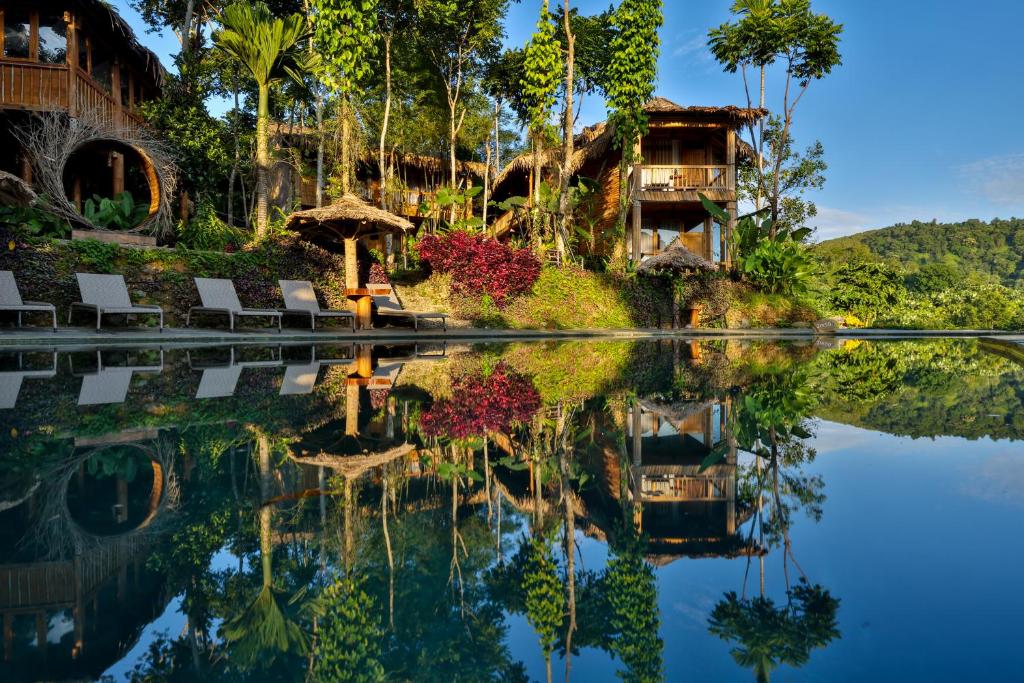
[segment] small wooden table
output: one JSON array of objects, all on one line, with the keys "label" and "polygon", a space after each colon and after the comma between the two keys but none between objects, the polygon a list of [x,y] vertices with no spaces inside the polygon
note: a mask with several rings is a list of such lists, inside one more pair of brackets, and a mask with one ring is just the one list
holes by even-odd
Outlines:
[{"label": "small wooden table", "polygon": [[356,325],[357,329],[367,329],[371,327],[372,305],[372,296],[369,289],[365,288],[350,288],[345,290],[346,298],[355,302],[356,306]]}]

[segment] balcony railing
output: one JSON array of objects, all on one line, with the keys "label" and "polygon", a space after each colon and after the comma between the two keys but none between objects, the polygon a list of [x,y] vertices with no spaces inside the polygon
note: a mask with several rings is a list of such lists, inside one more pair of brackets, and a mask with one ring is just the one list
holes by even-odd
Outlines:
[{"label": "balcony railing", "polygon": [[732,188],[729,179],[729,165],[681,165],[661,166],[643,165],[641,169],[641,190],[648,192],[700,191],[705,190],[728,190]]},{"label": "balcony railing", "polygon": [[143,125],[142,119],[120,104],[82,69],[62,64],[46,64],[3,59],[0,63],[0,108],[10,108],[37,111],[67,111],[75,116],[87,112],[99,121],[124,127],[133,132]]}]

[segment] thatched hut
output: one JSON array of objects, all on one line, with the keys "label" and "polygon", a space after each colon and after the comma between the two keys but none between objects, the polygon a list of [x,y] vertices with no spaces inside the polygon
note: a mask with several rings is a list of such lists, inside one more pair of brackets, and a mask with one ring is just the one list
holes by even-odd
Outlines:
[{"label": "thatched hut", "polygon": [[[649,120],[649,132],[634,144],[640,161],[628,169],[624,185],[620,165],[623,153],[615,144],[615,126],[605,122],[586,129],[576,139],[576,148],[570,168],[574,181],[584,177],[596,181],[601,190],[585,209],[595,230],[592,243],[582,248],[596,255],[609,256],[625,248],[636,263],[661,252],[675,241],[708,261],[729,262],[728,238],[736,213],[736,184],[738,160],[753,157],[753,150],[739,138],[746,127],[767,115],[765,110],[734,107],[682,106],[658,96],[645,105]],[[491,198],[499,202],[512,196],[528,196],[534,181],[535,155],[529,152],[512,160],[496,180]],[[717,228],[699,200],[705,195],[734,217],[729,225]],[[540,154],[541,173],[552,179],[557,178],[560,149],[547,149]],[[491,229],[500,236],[516,229],[517,219],[512,210],[496,220]],[[615,237],[622,214],[621,189],[627,187],[625,224],[627,237],[625,245]]]},{"label": "thatched hut", "polygon": [[339,243],[343,246],[346,266],[346,289],[357,289],[364,280],[360,278],[356,244],[361,242],[366,249],[377,249],[387,253],[387,238],[413,229],[412,222],[371,205],[353,194],[346,194],[328,206],[295,212],[286,219],[286,227],[310,241],[330,250],[336,250]]},{"label": "thatched hut", "polygon": [[644,260],[638,268],[638,272],[645,273],[660,273],[687,274],[697,272],[712,272],[718,269],[717,265],[694,253],[682,245],[675,243],[665,250]]}]

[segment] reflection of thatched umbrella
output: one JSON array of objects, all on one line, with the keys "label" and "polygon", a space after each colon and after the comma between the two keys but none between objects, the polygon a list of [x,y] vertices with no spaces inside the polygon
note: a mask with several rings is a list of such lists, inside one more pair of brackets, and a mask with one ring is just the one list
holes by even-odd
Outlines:
[{"label": "reflection of thatched umbrella", "polygon": [[645,259],[637,270],[642,273],[648,273],[669,272],[679,274],[683,274],[702,271],[709,272],[717,270],[717,266],[682,246],[675,244],[658,254]]},{"label": "reflection of thatched umbrella", "polygon": [[28,184],[16,176],[7,172],[0,170],[0,205],[25,207],[29,206],[35,202],[37,195]]},{"label": "reflection of thatched umbrella", "polygon": [[383,233],[401,233],[414,228],[413,224],[405,219],[373,206],[353,194],[346,194],[327,206],[296,212],[287,217],[286,228],[297,232],[305,238],[314,242],[342,242],[345,250],[346,288],[355,288],[359,286],[357,275],[356,242],[359,238],[379,235]]},{"label": "reflection of thatched umbrella", "polygon": [[658,414],[675,424],[684,422],[691,417],[702,413],[714,405],[715,401],[685,402],[666,403],[641,399],[637,403],[644,411]]}]

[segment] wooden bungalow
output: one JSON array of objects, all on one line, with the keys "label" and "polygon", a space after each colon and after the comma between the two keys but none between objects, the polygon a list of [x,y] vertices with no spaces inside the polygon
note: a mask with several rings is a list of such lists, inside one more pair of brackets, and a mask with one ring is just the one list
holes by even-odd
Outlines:
[{"label": "wooden bungalow", "polygon": [[[0,170],[12,172],[31,184],[33,172],[29,159],[11,131],[27,122],[29,112],[62,112],[73,118],[89,116],[90,121],[131,132],[144,126],[137,108],[160,94],[164,73],[156,55],[141,45],[126,22],[106,3],[95,0],[0,0]],[[114,141],[91,145],[78,151],[65,170],[66,193],[81,207],[82,198],[97,194],[108,197],[128,189],[137,197],[155,196],[152,169],[147,170],[144,157]]]},{"label": "wooden bungalow", "polygon": [[[636,145],[640,160],[628,171],[627,186],[630,192],[625,251],[637,263],[678,244],[711,262],[728,263],[731,257],[728,243],[733,225],[717,226],[698,198],[703,193],[735,218],[737,213],[736,181],[739,157],[752,155],[752,150],[739,139],[743,127],[767,114],[764,110],[723,107],[682,106],[660,97],[648,102],[649,131]],[[594,255],[610,255],[619,247],[612,238],[619,213],[621,152],[613,146],[614,128],[604,122],[584,130],[578,137],[571,170],[574,176],[595,180],[602,190],[588,209],[595,222]],[[534,162],[532,153],[515,158],[496,179],[493,197],[497,202],[512,196],[529,196]],[[559,149],[545,150],[540,161],[545,174],[555,177]],[[492,228],[499,237],[515,228],[516,216],[511,212],[499,217]]]}]

